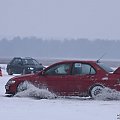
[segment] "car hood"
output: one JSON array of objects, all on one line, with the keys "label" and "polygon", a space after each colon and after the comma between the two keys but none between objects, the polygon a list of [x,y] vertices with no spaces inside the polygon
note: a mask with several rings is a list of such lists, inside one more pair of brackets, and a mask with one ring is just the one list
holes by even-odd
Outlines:
[{"label": "car hood", "polygon": [[31,78],[36,77],[38,75],[36,74],[24,74],[26,75],[21,75],[13,77],[12,79],[17,80],[26,80],[24,79],[29,80]]},{"label": "car hood", "polygon": [[118,67],[114,72],[114,74],[120,74],[120,67]]}]

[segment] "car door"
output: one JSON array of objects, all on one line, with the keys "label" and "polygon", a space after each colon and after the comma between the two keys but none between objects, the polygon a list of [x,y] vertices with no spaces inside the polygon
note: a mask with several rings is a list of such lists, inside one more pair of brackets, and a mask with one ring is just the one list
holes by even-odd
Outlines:
[{"label": "car door", "polygon": [[71,80],[72,78],[75,82],[75,89],[76,93],[83,94],[85,94],[89,88],[94,82],[96,78],[96,72],[94,68],[89,64],[83,63],[74,63],[73,66]]},{"label": "car door", "polygon": [[74,87],[74,86],[73,82],[72,84],[70,79],[71,73],[70,75],[71,68],[71,64],[65,63],[67,64],[59,64],[52,67],[46,71],[45,72],[43,77],[42,75],[40,79],[45,79],[42,81],[46,81],[46,85],[43,86],[46,86],[50,91],[54,92],[59,95],[67,95],[71,93]]},{"label": "car door", "polygon": [[13,63],[12,61],[11,67],[13,71],[13,73],[17,73],[18,74],[22,73],[23,65],[22,64],[22,60],[19,58],[15,58],[17,59],[14,59]]}]

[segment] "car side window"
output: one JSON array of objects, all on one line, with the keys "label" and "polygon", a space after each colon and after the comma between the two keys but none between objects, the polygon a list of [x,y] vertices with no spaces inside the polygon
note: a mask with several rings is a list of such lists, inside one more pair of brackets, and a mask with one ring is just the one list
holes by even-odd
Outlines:
[{"label": "car side window", "polygon": [[21,59],[14,59],[13,63],[11,63],[15,65],[18,64],[22,65],[22,63]]},{"label": "car side window", "polygon": [[91,74],[95,74],[96,72],[92,66],[88,64],[79,63],[75,63],[73,66],[72,74],[75,75],[82,75]]},{"label": "car side window", "polygon": [[77,75],[83,74],[82,73],[82,64],[80,63],[75,63],[73,66],[72,74]]},{"label": "car side window", "polygon": [[96,72],[92,66],[88,64],[82,64],[82,73],[83,75],[88,74],[95,74]]},{"label": "car side window", "polygon": [[45,74],[50,75],[65,75],[69,74],[70,66],[70,64],[62,64],[54,66],[46,71]]}]

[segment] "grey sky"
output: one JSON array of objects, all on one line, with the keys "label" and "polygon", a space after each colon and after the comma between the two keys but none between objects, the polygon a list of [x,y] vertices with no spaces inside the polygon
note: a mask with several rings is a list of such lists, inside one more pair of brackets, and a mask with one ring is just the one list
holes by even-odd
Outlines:
[{"label": "grey sky", "polygon": [[35,36],[45,38],[83,38],[94,39],[98,38],[103,39],[120,39],[120,0],[0,0],[0,38],[3,37],[10,37],[19,36],[23,37],[28,36]]}]

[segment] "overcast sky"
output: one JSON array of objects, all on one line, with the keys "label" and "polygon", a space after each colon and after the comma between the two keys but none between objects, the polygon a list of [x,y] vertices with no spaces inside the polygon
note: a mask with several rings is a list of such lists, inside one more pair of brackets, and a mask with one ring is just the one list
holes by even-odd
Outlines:
[{"label": "overcast sky", "polygon": [[83,38],[94,39],[98,38],[103,39],[120,39],[120,0],[0,0],[0,38],[5,37],[10,37],[19,36],[23,37],[28,36],[35,36],[45,38]]}]

